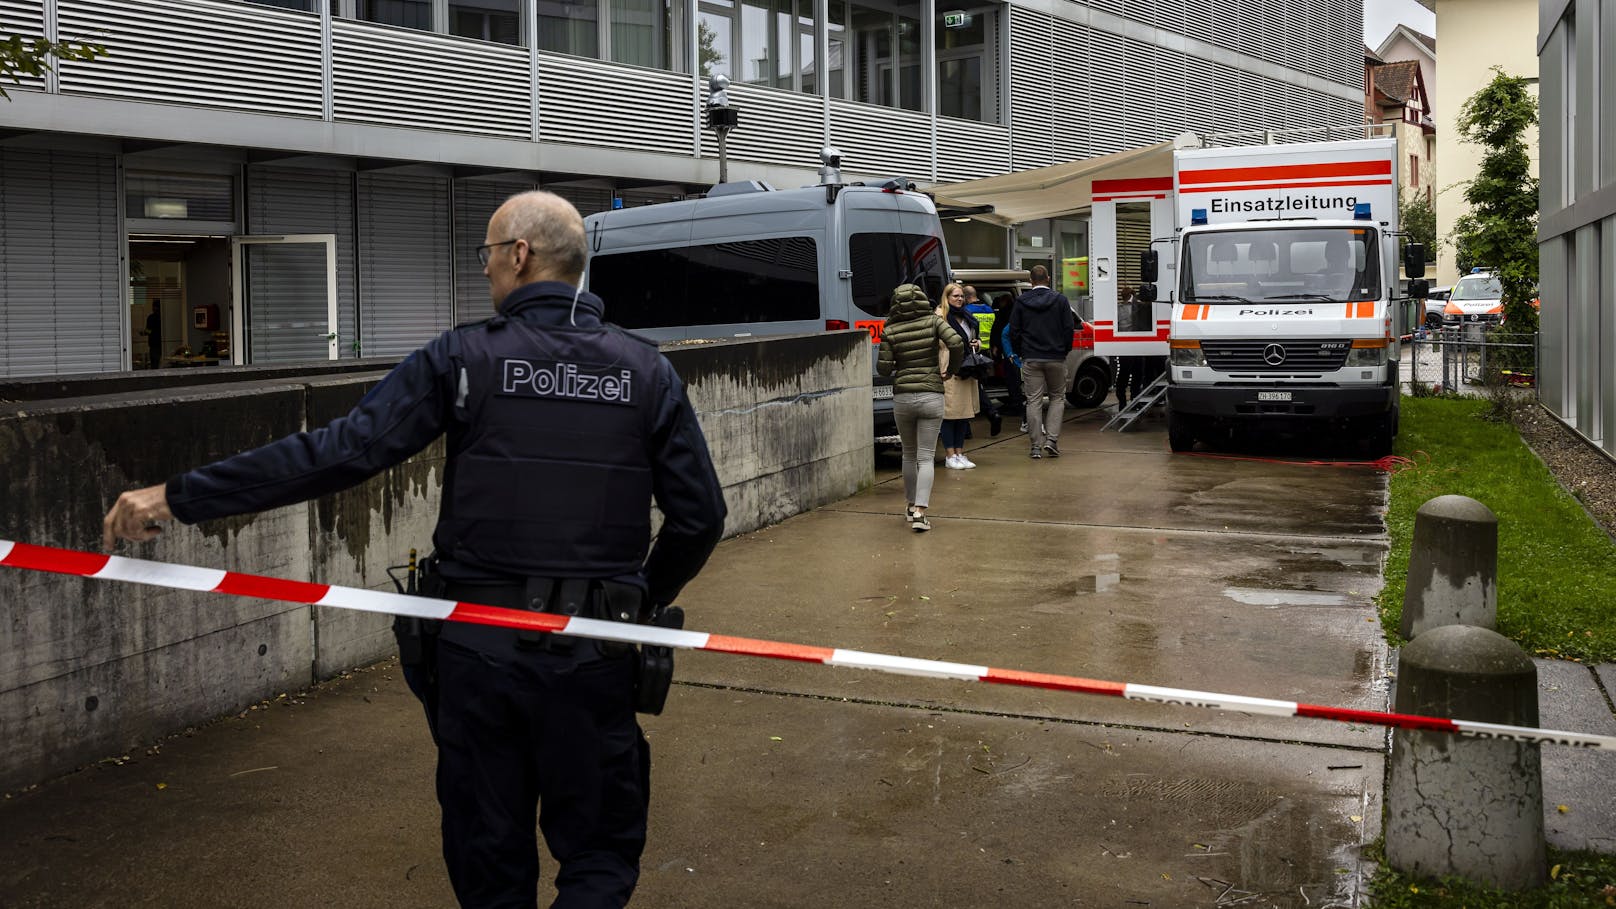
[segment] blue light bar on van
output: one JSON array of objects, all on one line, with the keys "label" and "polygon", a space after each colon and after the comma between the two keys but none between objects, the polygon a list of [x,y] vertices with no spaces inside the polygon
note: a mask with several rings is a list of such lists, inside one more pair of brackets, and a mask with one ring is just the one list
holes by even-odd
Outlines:
[{"label": "blue light bar on van", "polygon": [[1372,220],[1371,207],[1370,203],[1355,203],[1354,210],[1354,220]]},{"label": "blue light bar on van", "polygon": [[1207,209],[1203,208],[1192,209],[1192,214],[1191,222],[1192,226],[1206,225],[1208,222]]}]

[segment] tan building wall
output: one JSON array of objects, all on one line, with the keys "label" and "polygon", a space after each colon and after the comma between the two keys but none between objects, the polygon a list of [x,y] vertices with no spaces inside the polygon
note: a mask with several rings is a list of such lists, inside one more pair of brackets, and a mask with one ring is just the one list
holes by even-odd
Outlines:
[{"label": "tan building wall", "polygon": [[1418,125],[1402,121],[1396,124],[1395,133],[1399,151],[1398,170],[1400,177],[1400,198],[1406,199],[1416,194],[1425,194],[1435,181],[1436,175],[1430,145],[1423,129]]},{"label": "tan building wall", "polygon": [[[1446,239],[1457,219],[1469,209],[1463,198],[1464,184],[1475,175],[1482,154],[1482,147],[1463,142],[1456,128],[1457,116],[1465,101],[1494,77],[1492,67],[1500,67],[1507,75],[1537,78],[1536,38],[1539,26],[1536,0],[1437,0],[1437,82],[1432,102],[1437,126],[1437,158],[1442,164],[1436,199],[1438,238]],[[1439,242],[1437,283],[1450,285],[1458,276],[1452,246]],[[1533,129],[1525,136],[1537,174],[1538,144],[1537,131]]]}]

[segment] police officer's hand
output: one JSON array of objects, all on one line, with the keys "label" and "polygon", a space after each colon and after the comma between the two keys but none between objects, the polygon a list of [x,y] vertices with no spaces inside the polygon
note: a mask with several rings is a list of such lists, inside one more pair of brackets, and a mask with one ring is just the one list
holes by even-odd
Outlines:
[{"label": "police officer's hand", "polygon": [[119,539],[142,542],[152,540],[162,532],[159,522],[173,520],[173,515],[166,500],[166,486],[161,484],[122,493],[103,521],[103,549],[111,551]]}]

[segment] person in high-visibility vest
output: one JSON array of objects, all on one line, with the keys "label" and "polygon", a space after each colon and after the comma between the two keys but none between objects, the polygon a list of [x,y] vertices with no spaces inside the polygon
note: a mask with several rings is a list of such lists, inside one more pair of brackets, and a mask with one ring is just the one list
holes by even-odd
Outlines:
[{"label": "person in high-visibility vest", "polygon": [[[975,317],[978,327],[979,350],[990,350],[993,345],[992,339],[995,320],[995,315],[991,306],[980,300],[974,287],[966,284],[964,288],[966,302],[964,309]],[[1002,429],[1002,417],[999,409],[988,394],[985,381],[977,382],[980,412],[985,413],[989,418],[990,437],[997,437]]]}]

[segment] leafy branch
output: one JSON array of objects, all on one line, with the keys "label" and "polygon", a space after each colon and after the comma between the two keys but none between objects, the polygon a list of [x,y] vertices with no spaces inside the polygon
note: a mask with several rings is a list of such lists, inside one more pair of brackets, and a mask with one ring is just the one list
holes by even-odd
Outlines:
[{"label": "leafy branch", "polygon": [[[0,40],[0,80],[8,79],[14,84],[20,85],[24,76],[42,77],[52,68],[50,59],[87,61],[107,55],[107,49],[101,44],[72,41],[54,41],[41,37],[29,39],[18,35],[9,35]],[[0,83],[0,98],[9,99],[10,95]]]}]

